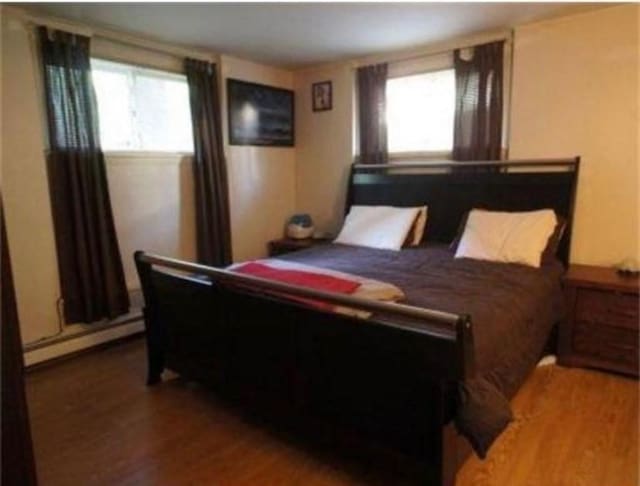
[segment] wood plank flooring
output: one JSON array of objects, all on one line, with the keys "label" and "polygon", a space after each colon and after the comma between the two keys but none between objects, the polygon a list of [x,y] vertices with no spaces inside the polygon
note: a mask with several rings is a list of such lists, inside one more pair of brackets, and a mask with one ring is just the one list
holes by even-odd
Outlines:
[{"label": "wood plank flooring", "polygon": [[[145,485],[154,486],[192,485],[235,486],[339,486],[419,484],[419,479],[383,458],[368,457],[353,450],[337,450],[283,434],[218,400],[211,392],[175,377],[152,389],[144,386],[145,365],[144,342],[137,339],[28,373],[27,387],[39,479],[41,486]],[[536,369],[512,403],[517,418],[494,445],[486,461],[470,458],[459,473],[457,486],[638,486],[638,381],[597,372],[549,366]]]}]

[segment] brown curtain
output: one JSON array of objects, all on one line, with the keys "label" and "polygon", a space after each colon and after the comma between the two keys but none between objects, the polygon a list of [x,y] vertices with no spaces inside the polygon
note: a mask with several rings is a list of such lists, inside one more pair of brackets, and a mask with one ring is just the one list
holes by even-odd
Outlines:
[{"label": "brown curtain", "polygon": [[99,144],[97,108],[90,70],[89,38],[40,27],[39,33],[48,121],[50,151],[47,156],[60,279],[66,322],[94,322],[105,318],[114,318],[129,311],[129,301],[111,208],[104,157]]},{"label": "brown curtain", "polygon": [[29,421],[28,410],[24,386],[24,369],[22,348],[13,279],[1,200],[0,199],[1,265],[1,299],[2,305],[0,327],[2,379],[1,396],[1,464],[2,468],[0,482],[4,486],[30,486],[37,485]]},{"label": "brown curtain", "polygon": [[480,160],[500,160],[501,151],[503,98],[503,40],[474,47],[472,58],[468,60],[462,59],[460,48],[454,51],[454,60],[456,84],[456,102],[455,113],[453,159],[461,161]]},{"label": "brown curtain", "polygon": [[388,159],[386,115],[386,87],[388,68],[386,63],[357,68],[359,132],[359,155],[361,163],[378,164],[387,163]]},{"label": "brown curtain", "polygon": [[196,197],[197,249],[198,259],[201,263],[214,266],[224,266],[230,264],[232,259],[226,163],[223,149],[216,65],[204,61],[185,59],[185,68],[189,89],[194,138],[194,173]]}]

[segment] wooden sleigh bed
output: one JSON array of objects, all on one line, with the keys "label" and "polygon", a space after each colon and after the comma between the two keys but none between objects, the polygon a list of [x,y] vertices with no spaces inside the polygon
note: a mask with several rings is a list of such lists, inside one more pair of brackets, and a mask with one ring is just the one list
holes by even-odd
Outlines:
[{"label": "wooden sleigh bed", "polygon": [[[468,441],[456,432],[453,423],[459,406],[459,385],[473,378],[476,372],[473,318],[464,307],[455,312],[363,299],[311,289],[140,252],[134,254],[145,299],[144,311],[148,354],[148,384],[158,383],[165,368],[202,383],[257,410],[287,422],[328,424],[368,442],[380,444],[418,462],[424,485],[454,485],[457,469],[471,451]],[[579,159],[570,159],[425,165],[352,165],[346,206],[363,205],[429,206],[429,217],[425,233],[428,240],[447,244],[454,238],[463,215],[472,208],[518,211],[552,208],[566,220],[566,230],[558,249],[558,258],[566,264],[569,252],[574,199],[579,163]],[[368,319],[351,317],[304,305],[288,297],[305,298],[372,312]]]}]

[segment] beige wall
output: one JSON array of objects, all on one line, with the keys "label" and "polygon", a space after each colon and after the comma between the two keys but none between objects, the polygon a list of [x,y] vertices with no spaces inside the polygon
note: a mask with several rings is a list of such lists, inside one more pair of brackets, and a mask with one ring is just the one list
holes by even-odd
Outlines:
[{"label": "beige wall", "polygon": [[173,154],[117,154],[113,153],[106,156],[109,187],[116,230],[124,268],[127,287],[131,290],[140,288],[132,253],[138,249],[167,256],[191,260],[195,260],[195,213],[192,164],[192,157]]},{"label": "beige wall", "polygon": [[[231,223],[234,261],[238,261],[266,256],[267,242],[271,239],[282,236],[285,222],[295,209],[295,148],[258,147],[248,146],[228,146],[226,103],[223,95],[223,112],[225,149],[229,176]],[[273,68],[227,56],[221,56],[221,78],[224,86],[226,77],[270,85],[289,89],[293,89],[293,76],[291,72]]]},{"label": "beige wall", "polygon": [[21,22],[3,14],[2,22],[2,196],[4,201],[8,240],[13,269],[23,342],[29,342],[54,333],[58,330],[56,303],[59,296],[58,276],[44,153],[43,105],[39,96],[38,81],[30,34]]},{"label": "beige wall", "polygon": [[638,193],[639,74],[638,52],[639,48],[638,25],[640,6],[628,5],[599,10],[524,26],[516,28],[510,143],[510,158],[546,157],[582,155],[571,260],[575,262],[609,265],[631,256],[639,258]]},{"label": "beige wall", "polygon": [[117,42],[99,37],[93,37],[91,41],[91,50],[93,55],[99,58],[122,63],[130,63],[156,69],[179,73],[183,72],[183,61],[181,57],[139,47]]},{"label": "beige wall", "polygon": [[[297,140],[296,205],[297,211],[310,213],[318,231],[336,234],[343,216],[349,169],[353,156],[353,94],[354,70],[347,64],[330,67],[297,72],[295,78],[296,102],[296,122]],[[311,103],[311,87],[314,82],[331,81],[333,90],[333,110],[313,113]]]},{"label": "beige wall", "polygon": [[[635,254],[638,259],[638,182],[639,86],[638,23],[640,7],[636,4],[602,9],[515,28],[513,77],[509,134],[510,158],[582,156],[572,253],[572,262],[610,265]],[[346,185],[345,179],[346,167],[351,163],[352,111],[353,97],[350,63],[297,72],[295,76],[298,132],[296,205],[298,210],[310,212],[321,229],[335,232],[342,219],[341,211]],[[334,81],[334,111],[315,114],[309,108],[310,83],[326,79]]]},{"label": "beige wall", "polygon": [[[2,183],[11,254],[14,270],[23,341],[27,343],[55,335],[59,329],[56,303],[60,295],[52,220],[44,155],[46,128],[34,39],[18,14],[8,14],[3,11],[2,28]],[[132,290],[139,287],[132,258],[133,251],[139,249],[191,260],[195,258],[195,224],[191,159],[177,154],[106,153],[106,162],[115,222],[128,287]],[[229,171],[233,249],[236,260],[265,256],[267,240],[282,236],[283,223],[295,210],[295,148],[236,147],[225,145]],[[92,47],[92,55],[173,71],[181,70],[182,58],[139,48],[134,48],[95,38]],[[293,89],[293,75],[289,72],[225,56],[220,59],[222,77],[231,77]],[[71,334],[82,329],[81,325],[66,326],[64,333]]]},{"label": "beige wall", "polygon": [[[611,264],[638,251],[638,190],[639,80],[638,25],[640,6],[619,6],[516,28],[510,139],[511,157],[549,157],[579,154],[583,157],[572,260],[577,262]],[[220,56],[225,148],[229,172],[233,248],[235,261],[266,255],[266,241],[281,236],[285,220],[295,211],[310,212],[319,230],[336,233],[341,223],[348,169],[353,153],[353,72],[350,63],[290,72],[226,56]],[[43,107],[38,84],[38,68],[29,34],[21,22],[4,15],[2,22],[2,182],[11,255],[14,267],[23,338],[26,343],[54,334],[58,329],[56,307],[59,289],[44,153]],[[109,154],[106,160],[116,222],[128,285],[137,286],[130,253],[139,248],[190,259],[194,256],[193,198],[190,162],[176,155],[157,158]],[[296,148],[278,148],[228,146],[224,81],[227,76],[292,89],[296,92]],[[125,56],[131,61],[178,71],[180,63],[165,56],[145,55],[142,49],[116,49],[112,43],[93,46],[106,57]],[[312,82],[333,81],[333,111],[313,113],[310,104]]]},{"label": "beige wall", "polygon": [[[60,329],[56,303],[60,294],[54,237],[45,160],[44,156],[46,129],[44,121],[44,109],[34,40],[21,18],[5,14],[2,18],[2,159],[1,163],[2,187],[10,250],[13,267],[23,342],[28,343],[56,335]],[[142,249],[180,258],[193,259],[195,255],[193,185],[190,158],[174,154],[121,154],[107,153],[106,161],[114,218],[128,286],[131,290],[139,288],[132,257],[133,250]],[[179,62],[170,63],[167,57],[154,53],[144,56],[144,50],[122,49],[130,61],[136,56],[141,64],[168,69],[179,67]],[[105,57],[113,46],[104,42],[95,44],[93,53]],[[65,326],[64,334],[72,334],[82,330],[82,324]],[[138,293],[133,291],[134,305]]]}]

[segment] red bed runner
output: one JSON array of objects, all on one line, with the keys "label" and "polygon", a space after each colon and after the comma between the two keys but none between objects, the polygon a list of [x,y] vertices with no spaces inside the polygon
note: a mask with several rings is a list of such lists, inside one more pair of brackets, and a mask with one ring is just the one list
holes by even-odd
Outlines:
[{"label": "red bed runner", "polygon": [[[258,277],[329,292],[345,294],[351,294],[361,286],[361,283],[329,275],[296,270],[283,269],[271,267],[267,265],[255,262],[250,262],[245,264],[235,267],[233,271]],[[315,307],[326,309],[330,309],[334,306],[316,300],[289,296],[291,299],[309,304]]]}]

